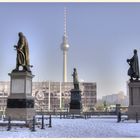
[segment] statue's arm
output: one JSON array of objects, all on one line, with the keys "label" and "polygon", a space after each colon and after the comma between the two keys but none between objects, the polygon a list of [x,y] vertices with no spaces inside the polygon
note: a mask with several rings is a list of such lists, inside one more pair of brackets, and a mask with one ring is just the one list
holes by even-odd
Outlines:
[{"label": "statue's arm", "polygon": [[15,48],[17,48],[17,45],[12,46]]}]

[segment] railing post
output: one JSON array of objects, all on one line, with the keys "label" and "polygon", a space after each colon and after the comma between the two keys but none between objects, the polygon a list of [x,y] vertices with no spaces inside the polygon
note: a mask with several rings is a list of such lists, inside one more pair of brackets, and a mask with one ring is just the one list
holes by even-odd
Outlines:
[{"label": "railing post", "polygon": [[31,130],[32,132],[36,131],[35,128],[35,116],[33,116],[32,125],[32,129]]},{"label": "railing post", "polygon": [[44,115],[42,113],[42,118],[41,129],[45,129],[44,126]]},{"label": "railing post", "polygon": [[8,120],[8,126],[7,131],[10,131],[11,129],[11,117],[9,115]]},{"label": "railing post", "polygon": [[137,124],[139,120],[138,119],[138,113],[136,111],[136,122]]},{"label": "railing post", "polygon": [[52,119],[51,121],[52,118],[50,114],[49,119],[49,127],[48,125],[49,128],[52,127]]},{"label": "railing post", "polygon": [[72,119],[74,119],[74,112],[72,115]]},{"label": "railing post", "polygon": [[119,123],[121,120],[121,114],[120,110],[117,114],[117,122]]}]

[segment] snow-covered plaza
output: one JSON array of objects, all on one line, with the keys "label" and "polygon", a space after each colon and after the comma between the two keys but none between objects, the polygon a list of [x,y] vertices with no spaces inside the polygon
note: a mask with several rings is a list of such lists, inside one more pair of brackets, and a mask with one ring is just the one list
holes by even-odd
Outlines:
[{"label": "snow-covered plaza", "polygon": [[[133,120],[129,121],[125,121],[118,123],[117,122],[117,118],[94,117],[96,118],[82,119],[84,118],[70,119],[66,119],[52,118],[52,128],[47,128],[49,127],[45,125],[45,129],[40,129],[41,125],[36,126],[36,130],[35,132],[31,132],[31,130],[29,130],[29,128],[22,127],[24,128],[12,126],[12,129],[9,131],[7,131],[7,127],[1,126],[0,129],[0,138],[107,138],[105,137],[112,138],[127,138],[140,137],[140,123],[137,123]],[[49,123],[47,119],[45,123]]]}]

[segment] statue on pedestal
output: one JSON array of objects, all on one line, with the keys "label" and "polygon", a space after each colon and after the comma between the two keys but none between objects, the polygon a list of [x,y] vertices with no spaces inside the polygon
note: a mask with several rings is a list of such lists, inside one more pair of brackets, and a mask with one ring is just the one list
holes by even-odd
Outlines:
[{"label": "statue on pedestal", "polygon": [[73,79],[74,89],[79,89],[79,85],[78,76],[76,68],[74,68],[74,70],[73,75],[72,73]]},{"label": "statue on pedestal", "polygon": [[74,89],[71,89],[70,93],[71,91],[70,105],[70,112],[73,113],[78,113],[79,114],[80,113],[82,108],[81,98],[81,94],[82,90],[81,92],[79,85],[78,76],[76,68],[75,67],[72,75],[73,77],[73,81]]},{"label": "statue on pedestal", "polygon": [[134,79],[133,78],[135,78],[136,81],[137,79],[138,80],[140,76],[139,73],[139,67],[138,58],[137,51],[135,48],[134,53],[134,54],[132,58],[131,59],[127,59],[127,63],[131,66],[130,67],[128,70],[128,74],[131,78],[130,77],[130,81],[133,81]]},{"label": "statue on pedestal", "polygon": [[23,67],[23,71],[26,71],[31,72],[30,67],[32,67],[29,62],[29,50],[28,43],[26,37],[22,34],[24,33],[20,32],[19,32],[18,36],[19,34],[19,39],[17,45],[13,46],[16,48],[17,52],[16,65],[16,69],[13,70],[15,71],[19,71],[19,67],[22,66]]},{"label": "statue on pedestal", "polygon": [[26,121],[26,124],[29,126],[32,120],[35,115],[34,102],[35,104],[34,98],[32,95],[32,79],[34,76],[29,68],[32,67],[29,62],[29,52],[28,43],[25,36],[24,37],[23,33],[19,32],[19,39],[17,45],[14,46],[17,53],[16,63],[16,67],[12,72],[8,74],[10,77],[10,93],[8,97],[7,98],[7,105],[5,113],[7,117],[11,117],[12,120],[21,121]]},{"label": "statue on pedestal", "polygon": [[129,100],[128,113],[127,111],[129,121],[130,119],[134,119],[132,120],[136,119],[138,117],[140,120],[140,97],[139,99],[140,95],[140,82],[139,78],[140,78],[139,70],[139,66],[138,59],[137,51],[135,48],[134,53],[134,54],[132,58],[131,59],[127,59],[127,61],[130,66],[128,70],[128,74],[130,77],[130,82],[128,82],[128,86]]}]

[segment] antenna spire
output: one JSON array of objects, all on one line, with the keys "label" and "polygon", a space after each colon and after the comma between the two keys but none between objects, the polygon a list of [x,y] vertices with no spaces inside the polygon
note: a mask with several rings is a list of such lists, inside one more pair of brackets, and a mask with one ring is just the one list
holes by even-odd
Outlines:
[{"label": "antenna spire", "polygon": [[66,38],[67,34],[67,10],[65,6],[64,8],[64,35]]}]

